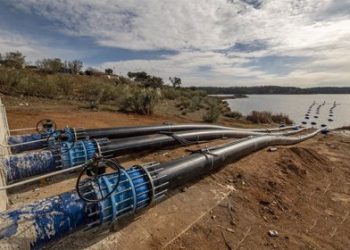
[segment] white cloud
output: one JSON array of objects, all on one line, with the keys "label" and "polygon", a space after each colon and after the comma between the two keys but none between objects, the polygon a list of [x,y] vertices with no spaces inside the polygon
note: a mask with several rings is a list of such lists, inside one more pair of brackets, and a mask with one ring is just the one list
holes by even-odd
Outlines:
[{"label": "white cloud", "polygon": [[[39,15],[59,24],[61,31],[72,36],[81,36],[93,38],[97,45],[137,50],[159,50],[166,49],[178,51],[178,55],[166,56],[158,60],[132,60],[117,62],[106,62],[100,67],[113,66],[123,73],[133,70],[143,70],[165,77],[176,75],[183,77],[188,84],[221,84],[225,85],[236,84],[297,84],[301,85],[333,83],[339,85],[349,85],[348,78],[349,45],[350,31],[350,11],[342,11],[342,6],[349,6],[346,1],[332,0],[262,0],[256,5],[247,3],[252,1],[230,0],[200,0],[196,1],[180,0],[150,0],[146,1],[136,0],[77,0],[73,1],[63,0],[52,1],[40,0],[14,0],[10,2],[19,9]],[[284,75],[272,74],[265,70],[247,65],[246,63],[266,55],[307,57],[307,63],[294,63],[290,72]],[[266,47],[258,51],[229,51],[225,54],[216,51],[231,48],[236,42],[248,44],[258,40],[266,42]],[[203,67],[211,70],[207,72],[203,71]]]},{"label": "white cloud", "polygon": [[[98,1],[88,0],[63,1],[29,0],[13,0],[13,4],[19,8],[34,12],[51,20],[61,23],[63,31],[73,35],[93,37],[99,44],[114,47],[130,49],[173,49],[178,50],[192,48],[204,50],[228,48],[238,41],[250,41],[258,39],[264,39],[277,44],[282,43],[286,40],[287,44],[293,45],[301,39],[309,38],[310,32],[314,35],[327,39],[328,30],[316,28],[313,21],[319,12],[324,11],[330,4],[331,0],[283,0],[268,0],[263,2],[261,9],[257,9],[239,0],[229,2],[225,0],[208,0],[196,1],[180,0],[176,1],[170,0],[151,0],[147,1],[131,0],[127,1],[121,0],[102,0]],[[297,33],[298,39],[294,41],[290,39],[290,35]],[[341,26],[340,34],[350,31]]]},{"label": "white cloud", "polygon": [[40,41],[36,41],[26,36],[14,33],[0,29],[0,52],[5,53],[11,51],[19,51],[26,56],[26,57],[31,63],[35,63],[36,60],[49,57],[52,58],[59,57],[57,58],[69,59],[69,60],[81,57],[81,52],[72,49],[58,48],[53,48],[48,44],[44,42]]}]

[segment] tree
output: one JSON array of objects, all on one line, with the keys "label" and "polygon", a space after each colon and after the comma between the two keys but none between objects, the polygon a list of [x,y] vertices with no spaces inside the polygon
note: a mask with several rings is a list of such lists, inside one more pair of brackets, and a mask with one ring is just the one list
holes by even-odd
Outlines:
[{"label": "tree", "polygon": [[162,78],[154,76],[149,75],[145,72],[144,71],[140,72],[128,72],[128,77],[133,80],[140,83],[146,87],[158,88],[162,86],[164,83],[162,79]]},{"label": "tree", "polygon": [[19,69],[21,69],[24,67],[25,63],[25,56],[21,54],[18,50],[17,52],[10,52],[6,53],[5,57],[3,61],[5,66],[8,67]]},{"label": "tree", "polygon": [[95,75],[101,74],[100,73],[100,71],[94,68],[90,67],[86,70],[85,69],[85,74],[90,76]]},{"label": "tree", "polygon": [[113,74],[113,70],[111,68],[107,68],[106,70],[105,68],[105,73],[109,75],[112,75]]},{"label": "tree", "polygon": [[174,78],[170,77],[169,78],[169,79],[171,82],[174,88],[180,88],[182,84],[181,78],[175,77]]},{"label": "tree", "polygon": [[4,61],[1,53],[0,54],[0,67],[3,63],[4,65]]},{"label": "tree", "polygon": [[83,65],[82,61],[78,60],[74,60],[70,62],[68,62],[68,67],[71,74],[79,74],[79,73],[81,70],[83,66]]},{"label": "tree", "polygon": [[60,72],[63,70],[65,65],[64,64],[61,60],[62,59],[57,58],[51,59],[47,58],[47,59],[40,60],[36,62],[37,65],[39,69],[47,73],[51,73],[49,74]]},{"label": "tree", "polygon": [[162,79],[163,78],[152,76],[150,77],[146,80],[141,83],[146,87],[159,88],[164,84],[164,83]]},{"label": "tree", "polygon": [[143,72],[128,72],[128,74],[127,74],[129,78],[137,82],[141,82],[141,83],[149,79],[150,77],[151,76],[146,73],[147,72],[141,71]]}]

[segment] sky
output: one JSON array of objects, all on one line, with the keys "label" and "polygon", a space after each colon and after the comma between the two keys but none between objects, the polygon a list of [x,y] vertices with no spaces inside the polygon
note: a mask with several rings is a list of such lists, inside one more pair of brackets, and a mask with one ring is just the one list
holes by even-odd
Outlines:
[{"label": "sky", "polygon": [[78,59],[83,61],[85,67],[93,66],[99,69],[112,68],[116,74],[126,75],[130,71],[145,71],[152,75],[161,76],[167,83],[169,77],[181,77],[184,86],[239,86],[272,85],[305,87],[328,86],[350,86],[350,0],[175,0],[54,0],[0,0],[0,53],[17,50],[26,55],[27,61],[34,63],[39,59],[59,57],[64,60]]}]

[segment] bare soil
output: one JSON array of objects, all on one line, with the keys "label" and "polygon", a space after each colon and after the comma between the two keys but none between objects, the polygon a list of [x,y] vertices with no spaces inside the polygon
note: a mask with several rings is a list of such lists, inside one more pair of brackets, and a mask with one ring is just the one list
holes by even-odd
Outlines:
[{"label": "bare soil", "polygon": [[[292,146],[280,147],[274,152],[262,150],[229,165],[217,172],[188,184],[187,186],[174,191],[168,199],[141,214],[131,222],[115,231],[79,232],[52,245],[48,249],[272,249],[350,249],[350,134],[345,130],[333,132],[326,137],[320,135],[308,141]],[[141,116],[107,111],[95,112],[79,108],[79,104],[65,103],[41,103],[36,101],[27,106],[20,106],[11,100],[7,103],[10,128],[32,127],[41,118],[53,118],[60,128],[65,125],[87,128],[147,124],[157,124],[165,122],[193,122],[198,120],[164,113],[151,116]],[[76,172],[10,191],[11,208],[18,207],[30,202],[74,189]],[[187,148],[195,149],[210,145],[223,144],[225,140],[191,146],[186,148],[168,149],[124,156],[119,159],[126,166],[154,161],[162,162],[177,158],[188,154]],[[221,123],[228,125],[248,126],[242,122],[233,120],[222,120]],[[274,237],[269,234],[269,230],[274,230],[279,234]]]}]

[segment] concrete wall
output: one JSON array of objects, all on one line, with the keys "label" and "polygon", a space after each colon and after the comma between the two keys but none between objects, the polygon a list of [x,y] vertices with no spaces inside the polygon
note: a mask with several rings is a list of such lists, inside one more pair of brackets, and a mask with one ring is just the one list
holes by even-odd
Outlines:
[{"label": "concrete wall", "polygon": [[[7,136],[9,136],[9,131],[7,119],[5,106],[2,103],[1,98],[0,101],[0,144],[5,145],[7,145]],[[0,191],[0,211],[2,211],[6,210],[8,205],[8,201],[7,192],[5,191]],[[2,186],[6,185],[6,184],[3,173],[3,166],[0,165],[0,186]],[[0,157],[4,156],[9,155],[10,152],[8,148],[0,146]]]}]

